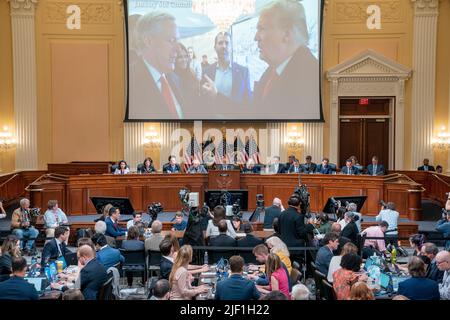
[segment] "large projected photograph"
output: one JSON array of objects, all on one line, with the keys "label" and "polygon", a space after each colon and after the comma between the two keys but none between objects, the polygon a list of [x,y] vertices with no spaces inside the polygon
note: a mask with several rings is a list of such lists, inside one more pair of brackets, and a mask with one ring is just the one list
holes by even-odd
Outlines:
[{"label": "large projected photograph", "polygon": [[321,0],[128,0],[126,4],[127,20],[128,69],[126,121],[186,120],[253,120],[322,121],[320,73],[320,40],[322,9]]}]

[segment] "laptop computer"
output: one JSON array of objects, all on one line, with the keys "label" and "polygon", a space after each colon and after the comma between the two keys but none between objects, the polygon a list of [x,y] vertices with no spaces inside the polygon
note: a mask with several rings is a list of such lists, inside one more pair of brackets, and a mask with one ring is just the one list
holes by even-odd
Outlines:
[{"label": "laptop computer", "polygon": [[67,265],[67,266],[76,265],[78,264],[77,253],[75,252],[69,252],[71,253],[66,253],[64,256],[65,261]]},{"label": "laptop computer", "polygon": [[39,295],[42,295],[44,291],[47,287],[49,283],[46,277],[25,277],[24,279],[29,283],[34,285],[35,288]]}]

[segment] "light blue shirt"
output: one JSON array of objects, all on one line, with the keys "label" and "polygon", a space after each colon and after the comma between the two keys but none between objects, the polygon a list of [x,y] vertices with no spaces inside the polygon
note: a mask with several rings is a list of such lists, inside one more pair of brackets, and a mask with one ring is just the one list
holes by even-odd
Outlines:
[{"label": "light blue shirt", "polygon": [[397,229],[398,227],[399,212],[393,210],[385,209],[386,210],[381,210],[379,214],[376,217],[376,221],[380,222],[382,221],[386,221],[389,225],[387,230],[389,230],[384,234],[389,235],[397,235],[399,231],[388,231],[390,230]]},{"label": "light blue shirt", "polygon": [[230,66],[226,69],[224,70],[219,67],[217,64],[217,68],[215,78],[215,85],[218,92],[230,98],[231,98],[232,88],[232,70]]},{"label": "light blue shirt", "polygon": [[[162,92],[162,88],[161,77],[163,76],[167,79],[166,75],[160,72],[150,64],[144,59],[144,62],[146,66],[160,92]],[[183,117],[183,113],[181,107],[174,94],[172,90],[171,91],[170,89],[172,98],[175,104],[176,110],[179,118],[182,119]]]},{"label": "light blue shirt", "polygon": [[55,218],[55,213],[51,210],[47,210],[44,215],[44,220],[46,229],[47,228],[55,228],[61,224],[65,224],[69,222],[68,221],[67,217],[63,211],[59,208],[58,207],[56,216]]}]

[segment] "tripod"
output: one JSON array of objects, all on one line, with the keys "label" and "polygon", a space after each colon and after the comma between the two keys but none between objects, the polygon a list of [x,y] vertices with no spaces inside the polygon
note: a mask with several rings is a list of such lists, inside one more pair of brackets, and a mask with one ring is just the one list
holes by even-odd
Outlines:
[{"label": "tripod", "polygon": [[263,207],[257,207],[253,212],[250,217],[249,220],[251,222],[260,222],[260,219],[261,213],[265,212],[265,208]]}]

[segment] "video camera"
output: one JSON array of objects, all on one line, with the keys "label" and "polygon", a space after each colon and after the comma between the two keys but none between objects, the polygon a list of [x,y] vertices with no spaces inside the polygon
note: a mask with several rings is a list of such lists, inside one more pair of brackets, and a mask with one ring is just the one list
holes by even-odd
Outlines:
[{"label": "video camera", "polygon": [[256,197],[256,207],[259,208],[264,208],[264,198],[263,194],[257,194]]},{"label": "video camera", "polygon": [[233,204],[232,211],[233,215],[235,216],[242,217],[240,202],[240,199],[236,199],[238,200]]},{"label": "video camera", "polygon": [[311,217],[309,210],[310,206],[310,194],[306,186],[302,184],[302,185],[295,187],[293,195],[299,196],[298,197],[300,201],[300,210],[303,215],[304,213],[307,218]]},{"label": "video camera", "polygon": [[183,188],[179,190],[179,196],[180,200],[185,207],[188,204],[189,200],[189,196],[190,190],[186,188]]},{"label": "video camera", "polygon": [[29,211],[30,216],[33,217],[38,217],[40,214],[40,208],[30,208]]},{"label": "video camera", "polygon": [[151,221],[153,221],[157,219],[157,215],[164,210],[160,202],[153,202],[152,204],[148,205],[147,209],[147,213],[150,215],[151,219]]}]

